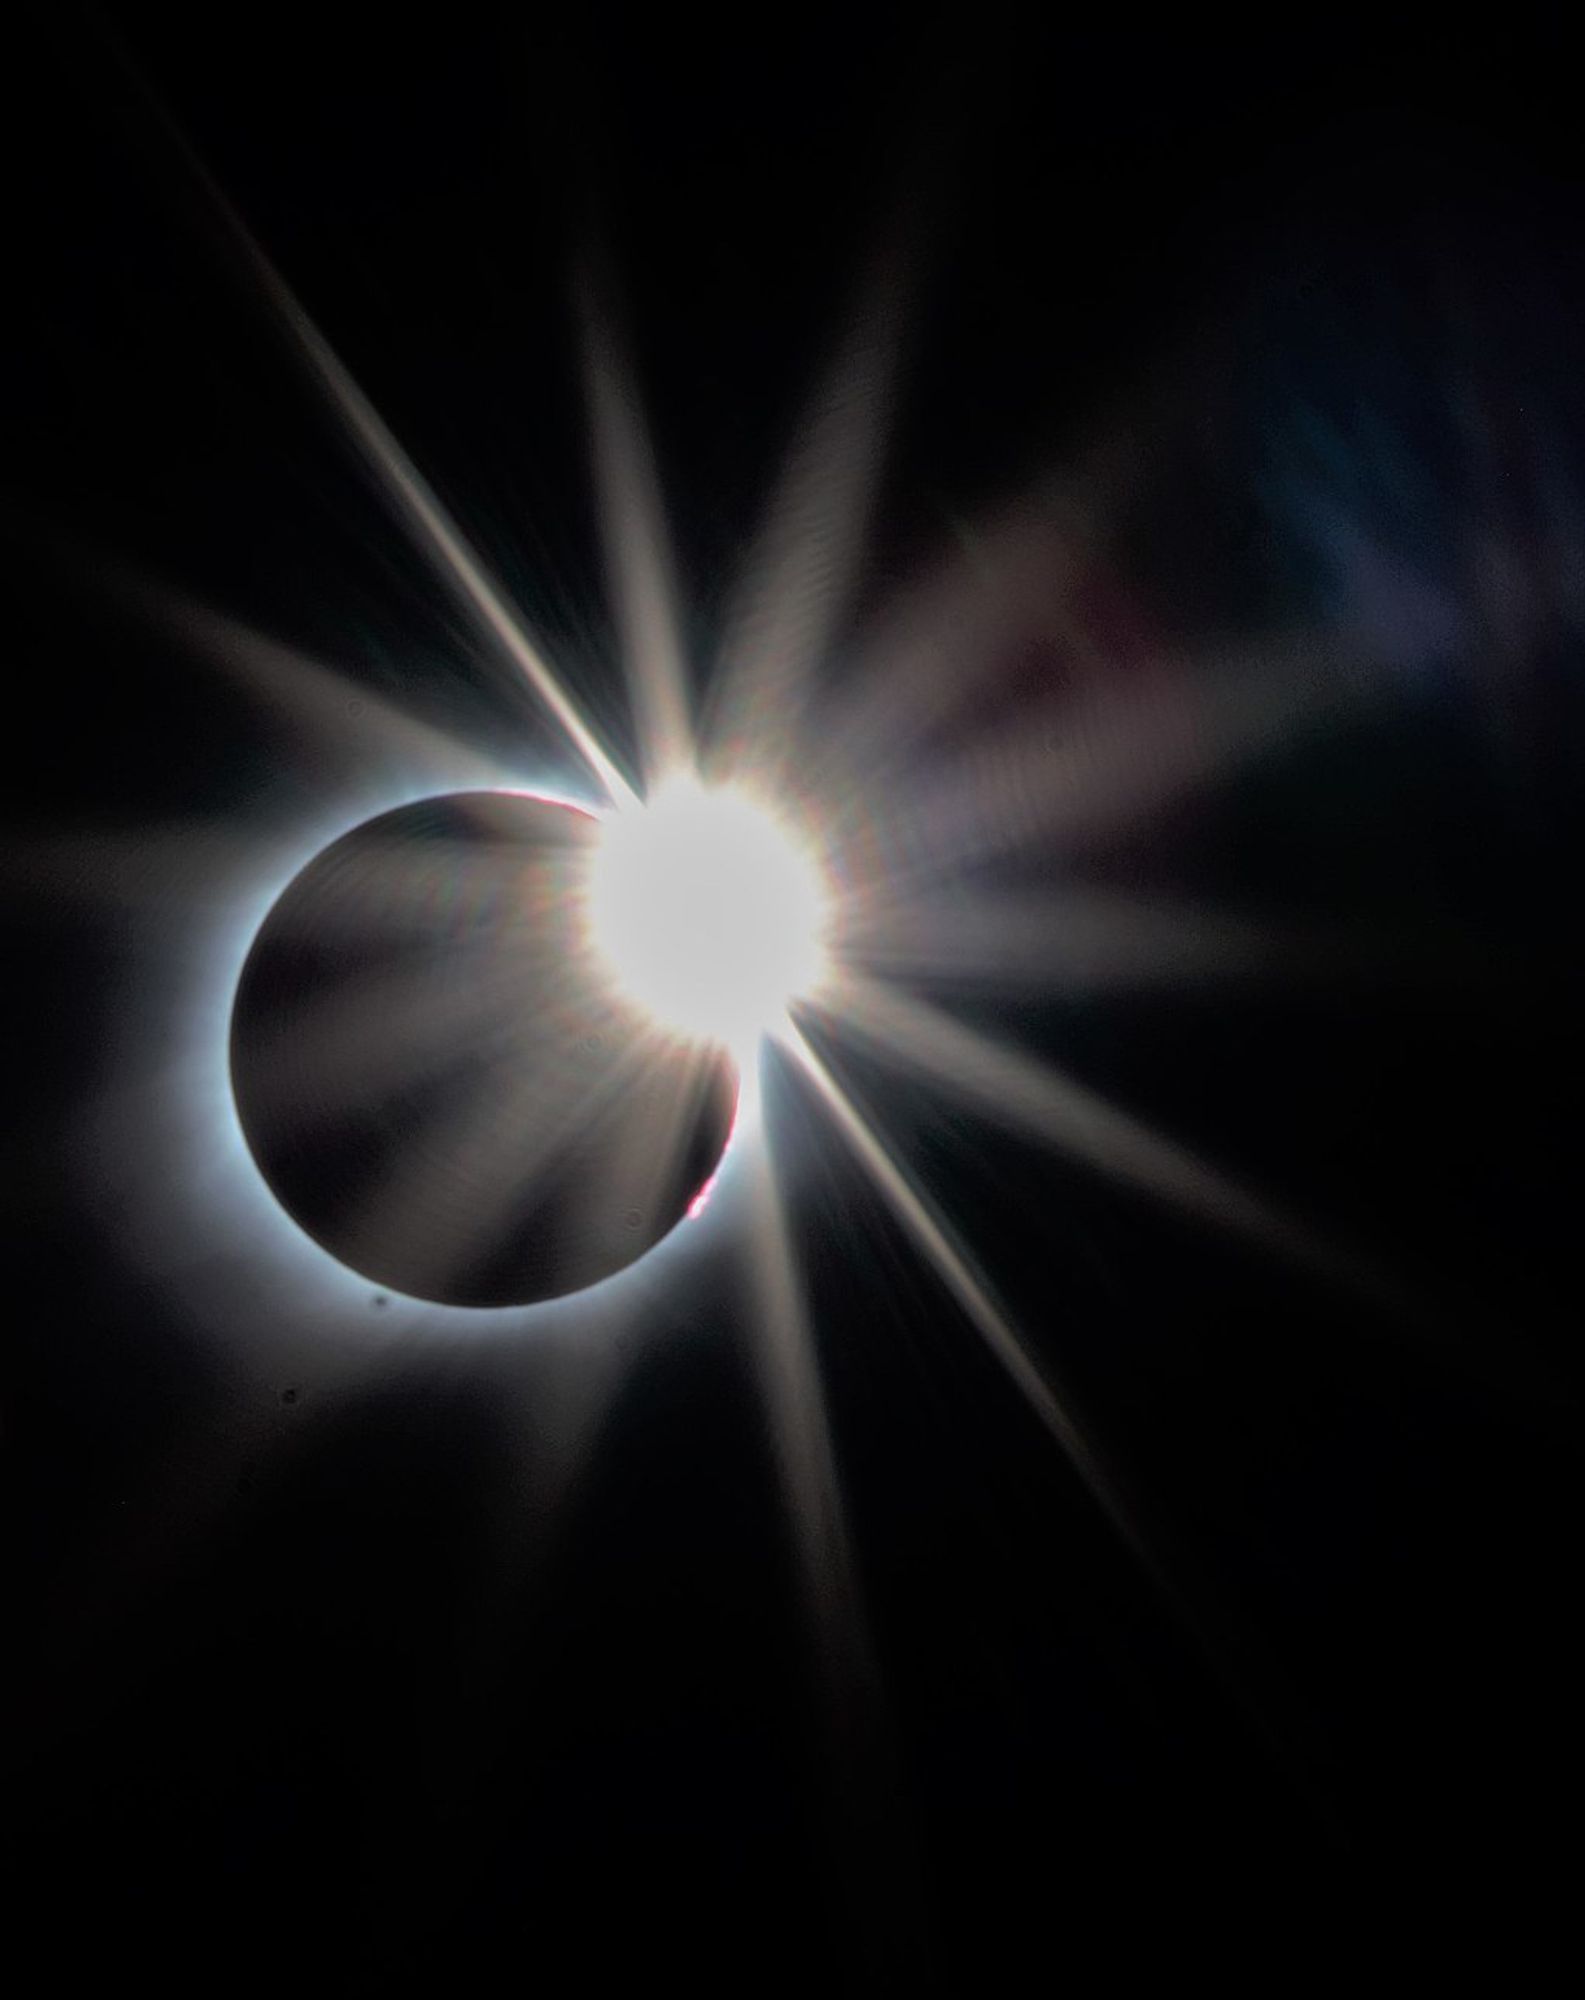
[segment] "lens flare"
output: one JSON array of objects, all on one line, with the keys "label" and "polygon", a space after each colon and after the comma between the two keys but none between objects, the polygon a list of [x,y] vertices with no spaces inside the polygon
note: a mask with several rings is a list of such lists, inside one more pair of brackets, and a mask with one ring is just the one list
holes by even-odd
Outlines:
[{"label": "lens flare", "polygon": [[667,782],[644,807],[611,813],[591,862],[588,894],[591,937],[624,994],[684,1039],[717,1041],[744,1052],[783,1021],[790,1000],[819,988],[826,971],[827,892],[818,863],[770,810],[736,787],[707,787],[691,777]]}]

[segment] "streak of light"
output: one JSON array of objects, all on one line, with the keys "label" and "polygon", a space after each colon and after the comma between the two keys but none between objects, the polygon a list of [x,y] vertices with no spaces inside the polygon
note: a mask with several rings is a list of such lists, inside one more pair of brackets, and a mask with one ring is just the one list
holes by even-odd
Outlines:
[{"label": "streak of light", "polygon": [[230,245],[294,352],[421,546],[436,560],[442,577],[489,638],[521,674],[617,806],[632,802],[633,793],[547,660],[529,638],[520,619],[455,522],[297,298],[188,139],[140,76],[138,81],[158,121],[203,192]]},{"label": "streak of light", "polygon": [[[628,1095],[643,1070],[643,1049],[635,1044],[593,1079],[579,1075],[573,1065],[524,1062],[514,1084],[504,1089],[499,1066],[493,1064],[459,1090],[453,1105],[427,1125],[421,1140],[406,1147],[345,1217],[343,1242],[352,1268],[378,1268],[381,1244],[399,1240],[411,1256],[419,1245],[431,1248],[415,1296],[443,1295],[463,1263],[492,1248],[506,1217],[544,1179],[592,1121]],[[437,1159],[457,1162],[457,1175],[446,1210],[445,1244],[437,1242],[434,1169]],[[649,1163],[677,1142],[651,1130],[637,1131],[633,1118],[624,1158]],[[636,1097],[625,1109],[652,1108]]]},{"label": "streak of light", "polygon": [[1398,1313],[1418,1313],[1418,1305],[1389,1277],[1274,1209],[1198,1158],[1053,1068],[994,1040],[933,1007],[859,976],[833,987],[831,1009],[870,1044],[930,1078],[954,1097],[975,1103],[1010,1129],[1024,1131],[1106,1175],[1280,1254],[1377,1305]]},{"label": "streak of light", "polygon": [[1252,1634],[1219,1603],[1212,1607],[1204,1577],[1194,1573],[1192,1592],[1184,1577],[1198,1568],[1153,1520],[1147,1532],[1136,1497],[1127,1494],[1073,1414],[1047,1363],[1039,1366],[1027,1351],[1010,1316],[949,1225],[794,1022],[787,1043],[815,1087],[848,1144],[882,1196],[1011,1379],[1031,1411],[1061,1449],[1106,1520],[1172,1614],[1180,1620],[1223,1687],[1334,1838],[1344,1839],[1333,1803],[1317,1780],[1303,1746],[1307,1731]]},{"label": "streak of light", "polygon": [[1077,993],[1254,982],[1359,987],[1457,980],[1463,988],[1491,985],[1494,967],[1467,939],[1453,934],[1400,935],[1343,924],[1275,922],[1203,905],[1157,901],[1087,886],[1023,892],[976,885],[955,892],[949,885],[911,896],[892,894],[890,881],[848,897],[832,956],[863,974],[1003,994],[1023,991]]},{"label": "streak of light", "polygon": [[634,702],[642,777],[648,789],[669,770],[691,761],[690,708],[676,600],[674,565],[652,451],[642,417],[633,370],[608,292],[597,294],[590,278],[581,300],[585,370],[606,567],[615,607],[625,669]]},{"label": "streak of light", "polygon": [[980,738],[941,772],[917,773],[913,790],[920,803],[880,833],[896,846],[893,880],[934,879],[1040,843],[1069,845],[1131,831],[1222,772],[1284,743],[1298,732],[1359,711],[1370,698],[1365,677],[1322,638],[1304,636],[1246,647],[1221,660],[1162,660],[1149,672],[1135,671],[1081,704],[1058,703],[1042,711],[1022,712]]},{"label": "streak of light", "polygon": [[388,777],[394,760],[410,773],[433,772],[437,789],[495,788],[510,782],[511,774],[495,759],[471,750],[446,732],[427,723],[333,667],[184,594],[124,568],[114,568],[96,554],[91,572],[96,583],[107,583],[117,597],[191,648],[205,663],[248,692],[267,702],[298,734],[318,773],[333,750],[375,777]]},{"label": "streak of light", "polygon": [[855,1554],[806,1298],[767,1122],[746,1148],[753,1308],[749,1316],[764,1399],[803,1589],[823,1707],[826,1801],[831,1821],[830,1847],[856,1918],[879,1952],[895,1964],[920,1925],[917,1897],[888,1696]]},{"label": "streak of light", "polygon": [[767,1132],[751,1148],[751,1242],[756,1350],[788,1512],[823,1666],[835,1695],[874,1683],[875,1671],[809,1317]]},{"label": "streak of light", "polygon": [[1015,1385],[1030,1408],[1061,1449],[1119,1535],[1154,1575],[1157,1568],[1117,1487],[1058,1392],[1026,1350],[1010,1318],[952,1230],[839,1082],[794,1020],[785,1043],[810,1078],[838,1128],[883,1197]]},{"label": "streak of light", "polygon": [[[680,1163],[706,1092],[710,1089],[711,1066],[708,1052],[696,1050],[687,1061],[679,1061],[673,1054],[664,1067],[643,1149],[644,1178],[638,1198],[642,1205],[660,1198],[662,1191],[675,1186]],[[744,1083],[740,1070],[733,1112],[719,1156],[682,1211],[685,1220],[696,1221],[706,1212],[744,1125]]]},{"label": "streak of light", "polygon": [[907,252],[900,240],[873,263],[852,317],[781,472],[728,617],[702,739],[704,768],[712,778],[729,774],[747,757],[761,773],[795,757],[812,685],[856,582],[881,467],[901,331]]},{"label": "streak of light", "polygon": [[[110,913],[230,916],[232,883],[268,873],[275,875],[269,899],[258,910],[259,924],[302,867],[319,856],[268,828],[238,835],[216,820],[196,818],[153,827],[68,831],[12,843],[0,860],[0,882],[9,892],[97,904]],[[443,896],[455,908],[477,853],[465,843],[436,840],[425,845],[423,870],[415,867],[412,846],[394,835],[387,844],[366,839],[360,855],[365,865],[339,880],[334,914],[342,939],[383,938],[396,916],[420,923]],[[324,842],[326,848],[374,814],[393,809],[388,771],[385,785],[375,785],[364,809],[355,807]],[[397,804],[415,804],[437,796],[432,785],[395,791]],[[275,848],[288,856],[272,870]],[[537,791],[532,796],[577,807]],[[244,955],[255,933],[247,934]]]},{"label": "streak of light", "polygon": [[[470,1042],[486,1031],[498,1031],[503,1001],[510,1001],[521,974],[510,965],[500,966],[438,992],[432,968],[403,966],[363,976],[320,995],[305,1006],[273,1010],[250,1024],[247,1058],[249,1098],[268,1104],[281,1135],[352,1114],[367,1116],[370,1105],[425,1072],[437,1046],[449,1047],[457,1064],[464,1063]],[[292,1085],[311,1081],[311,1095],[303,1096]]]},{"label": "streak of light", "polygon": [[1149,433],[1142,419],[1120,417],[1104,428],[1055,492],[1020,494],[971,537],[959,532],[955,546],[884,603],[861,634],[840,686],[820,716],[823,769],[835,797],[909,761],[923,740],[984,695],[986,662],[1033,637],[1053,639],[1084,659],[1097,649],[1075,604],[1074,590],[1103,553],[1120,500],[1145,462]]}]

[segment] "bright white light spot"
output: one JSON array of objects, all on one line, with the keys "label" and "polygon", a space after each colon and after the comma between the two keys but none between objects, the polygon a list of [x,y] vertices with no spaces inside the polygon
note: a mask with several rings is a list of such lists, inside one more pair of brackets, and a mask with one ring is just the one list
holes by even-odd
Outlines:
[{"label": "bright white light spot", "polygon": [[743,1054],[783,1020],[790,999],[818,984],[825,970],[826,894],[817,865],[771,813],[734,788],[707,789],[694,780],[675,780],[656,793],[647,805],[613,813],[606,821],[593,859],[589,887],[592,936],[623,990],[668,1029],[690,1039],[720,1041]]}]

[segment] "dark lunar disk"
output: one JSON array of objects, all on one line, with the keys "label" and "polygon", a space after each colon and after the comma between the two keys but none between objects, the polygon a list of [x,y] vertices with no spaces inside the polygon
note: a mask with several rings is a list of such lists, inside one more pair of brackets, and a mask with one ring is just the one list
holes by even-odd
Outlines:
[{"label": "dark lunar disk", "polygon": [[463,793],[424,801],[376,817],[331,844],[289,884],[263,923],[241,975],[232,1018],[230,1072],[241,1124],[257,1164],[286,1211],[334,1257],[381,1286],[443,1303],[478,1306],[524,1303],[576,1291],[629,1265],[676,1225],[717,1164],[731,1130],[738,1078],[719,1051],[688,1052],[658,1035],[614,994],[584,939],[581,885],[599,822],[574,808],[515,793]]}]

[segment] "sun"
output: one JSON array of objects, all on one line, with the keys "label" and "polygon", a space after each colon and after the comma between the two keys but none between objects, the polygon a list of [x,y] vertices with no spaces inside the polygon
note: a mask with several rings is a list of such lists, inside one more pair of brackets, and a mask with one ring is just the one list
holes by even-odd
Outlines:
[{"label": "sun", "polygon": [[828,972],[829,891],[815,855],[772,810],[736,786],[707,786],[695,777],[677,777],[659,787],[647,802],[608,815],[591,859],[587,901],[591,938],[622,991],[668,1031],[686,1039],[720,1042],[745,1055],[784,1022],[790,1001],[819,987]]}]

